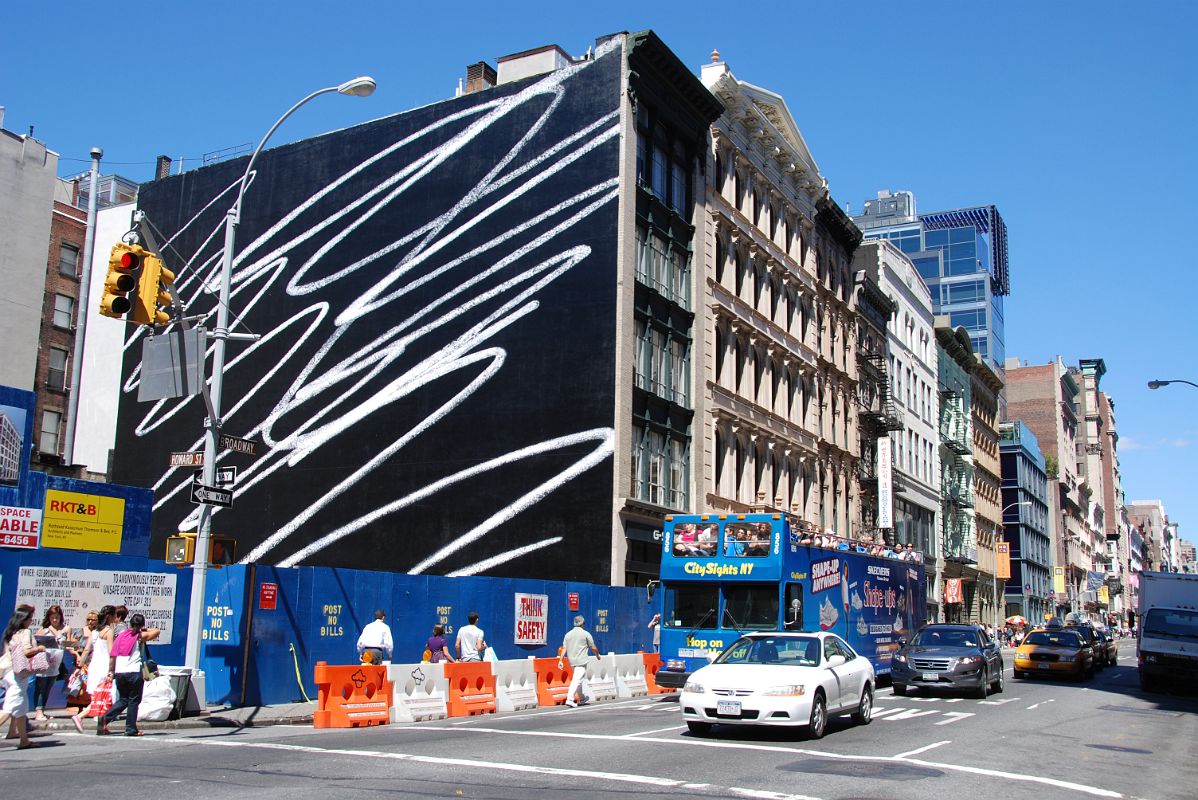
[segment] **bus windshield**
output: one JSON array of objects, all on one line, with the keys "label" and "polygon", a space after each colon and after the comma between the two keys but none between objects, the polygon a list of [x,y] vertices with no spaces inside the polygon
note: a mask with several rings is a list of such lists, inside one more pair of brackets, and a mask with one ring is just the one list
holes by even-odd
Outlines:
[{"label": "bus windshield", "polygon": [[778,588],[775,584],[768,585],[726,585],[723,626],[735,630],[776,630],[779,625],[779,611]]},{"label": "bus windshield", "polygon": [[668,589],[665,598],[665,625],[669,627],[694,628],[716,628],[718,622],[717,613],[719,597],[719,587],[715,583],[691,586],[680,586]]}]

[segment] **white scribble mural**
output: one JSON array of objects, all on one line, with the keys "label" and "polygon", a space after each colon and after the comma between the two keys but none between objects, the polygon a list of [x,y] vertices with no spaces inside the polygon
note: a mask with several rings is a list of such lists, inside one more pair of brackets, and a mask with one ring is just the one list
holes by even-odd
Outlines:
[{"label": "white scribble mural", "polygon": [[[216,512],[212,530],[237,537],[242,560],[283,565],[313,564],[453,575],[487,574],[607,580],[610,560],[620,69],[619,44],[599,49],[593,59],[534,80],[477,93],[265,152],[255,166],[239,229],[230,308],[238,331],[260,334],[254,343],[230,343],[225,374],[224,432],[261,441],[257,457],[224,452],[219,463],[239,466],[233,509]],[[115,478],[155,488],[155,547],[169,533],[198,527],[198,508],[188,500],[192,469],[156,469],[168,452],[203,448],[203,403],[200,397],[136,404],[141,332],[128,341]],[[246,163],[241,159],[143,186],[139,204],[157,229],[190,312],[215,317],[224,217]]]}]

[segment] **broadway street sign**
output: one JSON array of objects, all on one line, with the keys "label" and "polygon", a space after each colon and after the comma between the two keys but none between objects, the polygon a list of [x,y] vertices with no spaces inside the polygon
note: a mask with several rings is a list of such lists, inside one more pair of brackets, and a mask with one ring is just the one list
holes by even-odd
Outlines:
[{"label": "broadway street sign", "polygon": [[258,444],[257,441],[246,439],[225,434],[221,434],[218,441],[218,450],[229,450],[246,455],[255,456]]}]

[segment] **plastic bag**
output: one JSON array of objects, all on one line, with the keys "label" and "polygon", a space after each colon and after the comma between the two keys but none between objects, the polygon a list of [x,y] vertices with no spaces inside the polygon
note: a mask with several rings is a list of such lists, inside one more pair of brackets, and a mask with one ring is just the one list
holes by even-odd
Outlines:
[{"label": "plastic bag", "polygon": [[497,662],[498,659],[493,647],[488,646],[484,652],[483,661],[490,662]]},{"label": "plastic bag", "polygon": [[64,658],[64,650],[56,648],[54,649],[47,649],[44,654],[47,662],[46,668],[37,673],[38,677],[52,677],[57,678]]},{"label": "plastic bag", "polygon": [[85,715],[88,717],[97,717],[106,713],[112,706],[114,702],[114,697],[113,682],[111,678],[105,677],[100,683],[91,695],[91,703]]},{"label": "plastic bag", "polygon": [[164,721],[168,719],[177,699],[176,694],[168,676],[160,676],[145,684],[137,716],[139,721]]},{"label": "plastic bag", "polygon": [[81,694],[86,684],[86,678],[84,670],[78,666],[71,674],[67,682],[67,693],[68,697],[76,697]]}]

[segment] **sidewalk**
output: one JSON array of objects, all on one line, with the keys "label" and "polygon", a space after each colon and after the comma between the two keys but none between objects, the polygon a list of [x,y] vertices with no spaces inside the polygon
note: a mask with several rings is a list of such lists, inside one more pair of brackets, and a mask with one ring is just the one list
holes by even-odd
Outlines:
[{"label": "sidewalk", "polygon": [[[316,706],[314,702],[236,708],[210,707],[199,715],[159,722],[139,721],[138,728],[145,731],[187,729],[260,727],[278,725],[311,725]],[[47,709],[48,722],[34,722],[32,713],[29,718],[33,731],[74,731],[75,727],[70,718],[76,709]],[[85,733],[94,733],[97,721],[93,718],[83,720]],[[112,724],[114,731],[123,725],[123,721]]]}]

